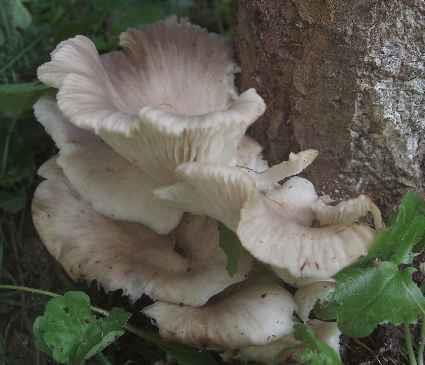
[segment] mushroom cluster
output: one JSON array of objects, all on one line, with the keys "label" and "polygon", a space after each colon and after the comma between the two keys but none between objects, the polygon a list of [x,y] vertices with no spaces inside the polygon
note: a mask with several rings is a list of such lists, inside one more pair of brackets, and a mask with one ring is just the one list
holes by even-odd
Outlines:
[{"label": "mushroom cluster", "polygon": [[[334,205],[318,195],[312,183],[298,176],[317,156],[317,151],[309,150],[290,155],[288,160],[271,167],[262,158],[262,147],[244,133],[265,111],[265,103],[253,88],[239,94],[234,85],[234,76],[238,69],[232,58],[231,46],[222,38],[174,16],[164,21],[139,29],[131,29],[120,36],[121,50],[99,55],[93,43],[85,36],[77,36],[59,44],[51,55],[51,60],[38,68],[38,77],[44,83],[59,90],[55,97],[42,97],[34,106],[35,115],[55,142],[59,153],[40,167],[39,174],[45,179],[36,190],[32,206],[34,223],[45,246],[74,280],[95,280],[108,291],[120,289],[134,301],[145,294],[156,302],[142,310],[145,315],[155,320],[162,337],[197,346],[222,350],[232,356],[269,362],[297,341],[292,337],[294,311],[307,322],[313,305],[332,289],[332,276],[367,252],[376,231],[358,220],[371,212],[376,230],[382,226],[379,209],[365,195]],[[220,246],[218,223],[235,232],[245,250],[238,259],[237,271],[233,276],[227,272],[227,257]],[[312,320],[311,324],[321,338],[337,349],[339,333],[336,325]],[[298,289],[294,297],[285,287],[283,281]]]}]

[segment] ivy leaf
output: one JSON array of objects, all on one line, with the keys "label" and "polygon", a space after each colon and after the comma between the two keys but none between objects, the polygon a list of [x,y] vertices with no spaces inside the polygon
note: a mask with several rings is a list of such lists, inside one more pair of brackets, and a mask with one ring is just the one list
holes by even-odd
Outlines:
[{"label": "ivy leaf", "polygon": [[89,297],[84,292],[70,291],[61,296],[51,299],[46,306],[45,313],[41,316],[37,318],[33,326],[33,331],[36,343],[40,349],[50,355],[57,362],[63,364],[80,364],[89,358],[100,352],[124,333],[124,327],[129,318],[130,314],[120,309],[115,309],[111,311],[109,316],[104,318],[98,318],[93,314],[91,310]]},{"label": "ivy leaf", "polygon": [[425,299],[419,287],[413,282],[411,275],[414,270],[410,268],[403,271],[399,270],[398,265],[391,262],[377,262],[374,266],[366,268],[353,268],[349,270],[345,270],[336,276],[336,289],[333,296],[333,301],[337,303],[336,308],[336,317],[339,327],[344,334],[353,337],[361,337],[368,336],[380,323],[390,323],[394,325],[415,323],[419,315],[425,315]]},{"label": "ivy leaf", "polygon": [[294,327],[294,334],[296,339],[303,342],[304,350],[296,355],[298,361],[304,364],[313,365],[342,365],[342,363],[339,354],[332,348],[324,342],[318,339],[312,329],[308,325],[301,323],[297,323]]},{"label": "ivy leaf", "polygon": [[222,224],[219,224],[219,234],[220,232],[219,243],[220,247],[224,252],[227,258],[227,264],[226,269],[230,276],[236,275],[238,268],[238,261],[243,251],[243,248],[236,234],[232,231]]},{"label": "ivy leaf", "polygon": [[44,93],[48,91],[51,88],[37,82],[29,82],[31,83],[9,84],[0,84],[0,112],[6,113],[17,116],[26,111],[30,110],[35,101]]}]

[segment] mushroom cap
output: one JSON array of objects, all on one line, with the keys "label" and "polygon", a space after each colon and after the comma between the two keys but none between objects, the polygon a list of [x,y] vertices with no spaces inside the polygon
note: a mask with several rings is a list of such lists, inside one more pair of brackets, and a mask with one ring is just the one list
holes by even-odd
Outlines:
[{"label": "mushroom cap", "polygon": [[[292,334],[283,337],[269,344],[262,346],[251,346],[241,349],[237,356],[240,359],[244,362],[253,361],[260,363],[273,365],[278,364],[283,364],[297,352],[303,349],[301,342],[295,339]],[[341,333],[338,328],[336,323],[313,320],[308,322],[318,339],[324,342],[334,349],[338,354],[340,346],[339,341]]]},{"label": "mushroom cap", "polygon": [[326,226],[317,228],[304,226],[292,219],[285,207],[269,199],[259,196],[253,196],[244,206],[241,212],[241,218],[237,232],[243,246],[256,258],[260,261],[275,267],[287,270],[289,274],[296,278],[321,280],[330,278],[339,271],[353,262],[361,256],[367,254],[367,250],[374,238],[374,231],[368,226],[359,224]]},{"label": "mushroom cap", "polygon": [[241,140],[238,146],[237,151],[236,161],[234,165],[249,170],[259,173],[263,172],[269,168],[267,161],[264,160],[262,154],[263,149],[260,144],[250,137],[245,135]]},{"label": "mushroom cap", "polygon": [[[145,294],[154,299],[190,305],[202,305],[211,297],[230,285],[244,280],[251,266],[251,258],[246,255],[240,258],[237,274],[230,276],[226,270],[227,259],[218,245],[218,235],[216,223],[209,219],[200,217],[187,218],[195,224],[185,222],[178,230],[177,236],[171,235],[167,236],[159,235],[141,224],[113,220],[96,212],[71,189],[66,179],[62,176],[44,181],[38,187],[35,193],[32,207],[34,224],[42,240],[50,253],[61,263],[68,274],[74,279],[96,280],[108,291],[121,289],[133,300]],[[184,252],[178,253],[180,244]],[[202,256],[201,252],[208,253],[208,257]]]},{"label": "mushroom cap", "polygon": [[178,225],[183,213],[181,210],[170,208],[154,196],[153,191],[158,187],[151,177],[114,152],[110,147],[94,135],[69,123],[60,111],[53,98],[42,97],[35,105],[34,110],[37,118],[54,140],[60,150],[57,162],[73,187],[96,211],[112,218],[145,224],[150,228],[161,234],[167,234]]},{"label": "mushroom cap", "polygon": [[121,35],[121,44],[124,50],[100,56],[92,42],[84,36],[77,36],[59,44],[51,55],[51,61],[39,67],[38,76],[41,81],[59,89],[57,97],[60,109],[73,124],[82,128],[92,130],[122,156],[140,168],[159,184],[169,184],[174,182],[174,170],[179,164],[194,160],[227,164],[232,161],[240,141],[246,130],[265,110],[265,103],[252,88],[238,97],[233,84],[234,73],[238,70],[231,57],[231,46],[221,37],[209,33],[185,21],[173,17],[138,30],[132,29]]},{"label": "mushroom cap", "polygon": [[244,170],[234,167],[228,167],[214,164],[203,164],[194,162],[180,165],[176,171],[176,175],[180,182],[170,186],[160,188],[155,191],[156,196],[174,207],[197,214],[207,215],[222,222],[231,229],[236,230],[240,217],[240,211],[245,202],[252,194],[256,194],[255,183],[251,176],[247,174]]},{"label": "mushroom cap", "polygon": [[292,332],[293,322],[292,317],[296,306],[290,293],[276,283],[270,282],[253,283],[248,281],[237,288],[216,298],[202,307],[196,308],[157,302],[143,309],[143,313],[156,321],[160,331],[160,335],[166,339],[173,340],[200,347],[233,349],[251,345],[260,345],[269,343]]}]

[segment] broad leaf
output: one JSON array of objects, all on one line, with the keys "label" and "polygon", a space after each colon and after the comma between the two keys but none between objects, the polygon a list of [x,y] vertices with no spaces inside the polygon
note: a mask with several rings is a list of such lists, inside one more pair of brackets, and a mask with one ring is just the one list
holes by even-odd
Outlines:
[{"label": "broad leaf", "polygon": [[220,224],[219,228],[220,236],[219,240],[219,244],[221,248],[224,252],[227,258],[227,264],[226,268],[229,274],[232,276],[237,273],[238,267],[238,261],[243,251],[243,248],[236,234],[225,226]]},{"label": "broad leaf", "polygon": [[306,324],[299,323],[295,325],[294,329],[295,338],[303,343],[304,349],[296,355],[298,361],[304,364],[311,365],[342,365],[342,363],[339,354],[332,348],[324,342],[318,339],[312,329]]},{"label": "broad leaf", "polygon": [[376,259],[383,261],[390,261],[398,264],[411,262],[412,257],[411,252],[415,246],[424,240],[425,236],[425,202],[416,194],[411,192],[406,194],[401,203],[396,216],[391,226],[387,229],[379,234],[368,254],[364,259],[360,260],[358,265],[362,265],[369,264]]},{"label": "broad leaf", "polygon": [[112,310],[109,316],[104,318],[97,318],[91,311],[89,297],[84,293],[70,291],[61,296],[51,299],[48,303],[44,314],[36,319],[33,330],[37,344],[41,350],[49,354],[58,362],[62,364],[79,364],[101,351],[107,346],[124,333],[124,327],[130,315],[121,309]]},{"label": "broad leaf", "polygon": [[419,315],[425,315],[425,299],[419,288],[413,281],[411,277],[413,269],[407,269],[401,272],[396,264],[389,262],[377,262],[374,266],[367,268],[354,268],[343,272],[336,276],[336,288],[333,299],[336,304],[336,317],[339,327],[344,334],[354,337],[363,337],[368,335],[375,329],[378,324],[389,323],[394,325],[415,323]]}]

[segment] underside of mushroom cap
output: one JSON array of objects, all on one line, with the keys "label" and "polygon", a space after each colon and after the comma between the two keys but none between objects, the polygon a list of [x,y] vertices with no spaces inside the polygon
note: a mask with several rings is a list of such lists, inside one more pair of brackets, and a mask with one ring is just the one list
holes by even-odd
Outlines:
[{"label": "underside of mushroom cap", "polygon": [[228,293],[224,293],[202,307],[195,308],[158,302],[144,309],[143,313],[149,317],[154,319],[159,327],[160,335],[166,339],[173,340],[200,347],[234,349],[246,346],[267,344],[292,332],[293,321],[292,317],[296,307],[291,294],[275,282],[263,283],[246,282]]},{"label": "underside of mushroom cap", "polygon": [[74,189],[98,212],[112,218],[144,224],[161,234],[167,234],[178,225],[183,212],[177,209],[170,208],[154,196],[152,191],[159,186],[149,176],[120,156],[101,140],[91,133],[74,126],[62,114],[53,98],[43,97],[35,104],[34,109],[37,118],[54,140],[60,151],[56,162],[61,168]]},{"label": "underside of mushroom cap", "polygon": [[241,218],[237,232],[243,246],[256,258],[262,262],[288,271],[291,276],[297,278],[321,280],[330,278],[339,271],[353,262],[361,256],[367,254],[367,250],[374,238],[374,232],[369,226],[360,224],[344,225],[336,225],[320,227],[307,227],[295,221],[288,213],[285,208],[276,202],[262,196],[255,196],[246,203],[241,212]]},{"label": "underside of mushroom cap", "polygon": [[[96,280],[108,291],[121,289],[134,300],[144,294],[159,300],[190,305],[202,305],[211,297],[230,285],[244,280],[251,266],[250,257],[242,257],[238,272],[232,277],[226,272],[226,259],[218,244],[216,228],[203,229],[202,234],[192,241],[181,243],[186,252],[178,253],[179,244],[173,236],[161,236],[140,224],[115,221],[97,213],[73,191],[69,187],[65,178],[58,177],[41,183],[35,193],[32,207],[34,224],[42,240],[49,251],[63,266],[68,274],[74,279]],[[208,258],[200,258],[197,252],[202,245],[210,254]],[[216,224],[211,219],[207,225]]]},{"label": "underside of mushroom cap", "polygon": [[228,164],[233,158],[240,140],[247,129],[265,110],[264,102],[253,89],[238,96],[233,85],[233,76],[237,69],[232,59],[231,48],[222,37],[210,34],[186,21],[173,17],[138,30],[132,29],[122,35],[121,40],[124,51],[99,56],[93,43],[85,36],[78,36],[63,42],[51,53],[52,60],[38,68],[38,76],[40,80],[59,89],[57,97],[60,110],[77,126],[94,131],[124,157],[141,168],[160,184],[172,184],[175,167],[183,162],[196,161],[218,162]]},{"label": "underside of mushroom cap", "polygon": [[252,194],[256,194],[255,181],[241,169],[234,167],[227,167],[214,164],[203,164],[194,162],[180,165],[176,171],[176,176],[180,182],[171,186],[159,188],[155,191],[155,195],[162,200],[167,201],[170,205],[192,213],[206,215],[218,220],[225,224],[229,228],[235,230],[239,221],[241,208]]}]

